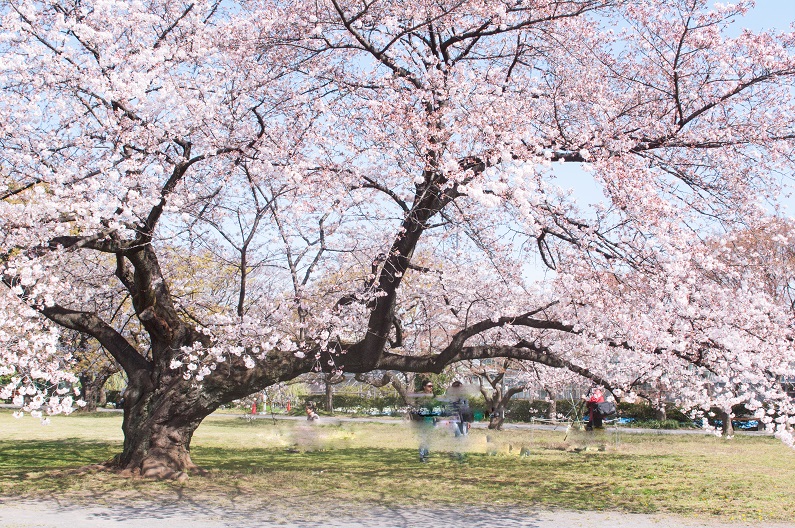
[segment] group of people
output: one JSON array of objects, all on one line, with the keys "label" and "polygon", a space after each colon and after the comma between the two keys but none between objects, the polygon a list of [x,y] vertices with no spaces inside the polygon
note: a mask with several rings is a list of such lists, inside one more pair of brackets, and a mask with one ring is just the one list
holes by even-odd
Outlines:
[{"label": "group of people", "polygon": [[[467,436],[474,420],[474,414],[469,404],[468,393],[462,383],[456,379],[443,395],[435,395],[433,382],[429,381],[422,382],[422,392],[413,395],[414,404],[410,412],[411,420],[416,426],[419,438],[419,462],[427,462],[430,455],[430,439],[435,428],[441,424],[450,426],[456,438]],[[602,429],[605,416],[615,413],[615,403],[606,402],[604,392],[600,387],[592,387],[587,395],[582,396],[587,408],[588,416],[585,430]],[[305,408],[308,421],[313,422],[319,419],[314,402],[308,401]]]},{"label": "group of people", "polygon": [[411,411],[411,418],[417,429],[420,441],[419,450],[419,456],[420,462],[427,462],[430,454],[430,439],[434,428],[441,424],[451,425],[455,438],[468,436],[474,416],[470,406],[465,388],[460,381],[453,382],[444,395],[436,396],[432,382],[427,381],[422,384],[422,392],[414,396],[414,405]]}]

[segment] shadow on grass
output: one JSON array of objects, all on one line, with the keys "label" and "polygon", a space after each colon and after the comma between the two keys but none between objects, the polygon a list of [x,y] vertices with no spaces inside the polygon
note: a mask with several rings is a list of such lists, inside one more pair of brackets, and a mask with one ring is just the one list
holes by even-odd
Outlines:
[{"label": "shadow on grass", "polygon": [[[540,458],[523,458],[470,453],[461,461],[444,452],[434,452],[428,465],[420,463],[415,449],[355,448],[297,452],[280,449],[255,449],[235,450],[213,447],[198,447],[193,450],[193,460],[203,467],[220,471],[215,477],[222,479],[234,479],[256,489],[263,482],[294,494],[322,493],[339,499],[388,504],[415,504],[420,503],[452,505],[457,503],[476,504],[499,502],[518,504],[540,504],[577,509],[592,508],[601,509],[610,508],[603,479],[580,478],[583,462],[581,456],[550,462]],[[560,475],[574,476],[573,479],[561,479]]]},{"label": "shadow on grass", "polygon": [[[112,472],[80,471],[86,466],[106,461],[121,451],[119,442],[99,442],[71,438],[63,440],[0,441],[0,496],[83,496],[99,501],[136,499],[186,501],[198,509],[201,504],[243,507],[253,498],[299,506],[319,499],[357,505],[450,507],[456,504],[538,506],[584,510],[621,510],[633,512],[675,511],[687,514],[719,511],[728,507],[741,514],[746,509],[733,498],[739,496],[758,502],[760,511],[775,507],[768,496],[751,486],[756,480],[742,480],[723,472],[705,472],[702,455],[668,454],[575,453],[536,448],[530,457],[469,453],[460,461],[449,453],[434,451],[428,464],[419,463],[415,448],[351,447],[299,451],[282,447],[234,447],[196,444],[191,451],[195,463],[211,472],[209,477],[194,477],[183,484],[124,478]],[[786,499],[770,514],[780,519],[792,500]],[[730,491],[728,483],[739,487]]]},{"label": "shadow on grass", "polygon": [[78,439],[62,439],[58,440],[30,440],[22,442],[0,441],[0,495],[10,495],[18,499],[24,497],[59,496],[70,493],[86,497],[94,492],[101,493],[109,489],[108,485],[100,482],[103,478],[86,476],[90,471],[85,468],[109,460],[121,450],[121,446],[114,443],[89,441]]},{"label": "shadow on grass", "polygon": [[72,468],[104,462],[120,451],[121,446],[115,443],[91,441],[74,438],[54,440],[30,440],[19,442],[0,441],[0,474],[15,470],[34,471],[44,471],[54,469]]},{"label": "shadow on grass", "polygon": [[[61,440],[32,440],[21,442],[0,441],[0,493],[70,492],[83,493],[87,491],[100,494],[120,488],[181,493],[188,490],[236,495],[264,492],[296,496],[331,495],[345,500],[402,503],[417,501],[447,504],[463,501],[476,504],[489,496],[498,496],[514,502],[546,502],[550,493],[557,497],[555,503],[572,507],[582,506],[582,498],[596,495],[599,485],[586,481],[551,487],[547,481],[551,467],[539,459],[533,461],[516,457],[490,457],[480,454],[469,454],[464,461],[455,460],[446,453],[434,452],[430,464],[420,464],[415,449],[353,448],[293,452],[280,448],[253,448],[237,449],[195,446],[191,451],[196,463],[212,472],[210,479],[192,478],[185,487],[175,483],[125,479],[112,473],[80,471],[83,467],[107,461],[121,450],[118,443],[65,439]],[[559,459],[556,469],[568,473],[577,470],[570,466]]]}]

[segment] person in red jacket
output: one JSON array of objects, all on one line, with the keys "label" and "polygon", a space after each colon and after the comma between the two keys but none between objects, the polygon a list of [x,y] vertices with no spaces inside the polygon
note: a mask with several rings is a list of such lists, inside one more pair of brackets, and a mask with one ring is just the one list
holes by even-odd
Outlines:
[{"label": "person in red jacket", "polygon": [[601,414],[597,409],[597,405],[605,401],[603,389],[595,386],[590,389],[590,390],[587,396],[582,396],[586,401],[589,415],[589,419],[586,425],[586,430],[592,430],[595,428],[601,429],[603,426],[602,420],[603,418]]}]

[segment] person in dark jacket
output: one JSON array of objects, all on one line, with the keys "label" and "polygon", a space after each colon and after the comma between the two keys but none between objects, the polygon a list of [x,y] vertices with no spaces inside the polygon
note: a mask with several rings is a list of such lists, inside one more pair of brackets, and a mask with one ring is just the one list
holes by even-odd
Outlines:
[{"label": "person in dark jacket", "polygon": [[599,403],[601,403],[605,401],[603,389],[595,386],[590,389],[590,390],[587,396],[582,396],[586,401],[588,411],[589,419],[586,425],[586,430],[601,429],[603,426],[603,418],[597,407]]}]

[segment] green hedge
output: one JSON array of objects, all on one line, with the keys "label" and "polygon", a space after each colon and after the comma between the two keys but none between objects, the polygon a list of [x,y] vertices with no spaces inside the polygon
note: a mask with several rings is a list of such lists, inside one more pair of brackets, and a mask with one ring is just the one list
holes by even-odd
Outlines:
[{"label": "green hedge", "polygon": [[630,425],[634,427],[652,429],[678,429],[684,425],[682,424],[692,424],[692,420],[686,422],[682,422],[672,419],[660,420],[653,419],[649,420],[638,420]]},{"label": "green hedge", "polygon": [[[389,414],[395,410],[405,407],[399,396],[388,394],[376,397],[370,397],[347,394],[339,394],[333,396],[333,404],[335,412],[352,411],[356,414],[370,414],[373,410],[379,414]],[[306,402],[313,401],[318,412],[323,412],[325,405],[325,396],[321,395],[316,395],[307,397],[292,407],[290,414],[295,415],[304,415]]]},{"label": "green hedge", "polygon": [[[395,395],[383,395],[375,397],[369,397],[347,394],[341,394],[333,396],[333,404],[335,409],[341,409],[345,408],[352,409],[375,409],[382,413],[387,409],[391,409],[400,408],[405,406],[399,396]],[[308,398],[317,402],[319,407],[322,407],[324,397],[318,398]]]},{"label": "green hedge", "polygon": [[[396,395],[387,395],[376,397],[372,397],[344,394],[334,395],[333,401],[335,412],[352,411],[357,414],[369,414],[374,411],[380,414],[388,414],[396,409],[401,409],[406,407],[402,400]],[[506,420],[513,422],[529,422],[533,418],[541,418],[546,417],[548,402],[541,400],[512,400],[506,413]],[[320,395],[308,397],[292,408],[291,415],[304,415],[306,401],[313,401],[320,412],[324,405],[324,397]],[[479,396],[469,399],[470,407],[475,415],[484,419],[489,419],[484,399]],[[557,412],[567,414],[571,411],[572,403],[568,401],[557,401]]]},{"label": "green hedge", "polygon": [[[646,402],[637,402],[633,403],[621,402],[618,406],[619,415],[623,417],[630,417],[642,422],[658,422],[656,411],[651,405]],[[692,419],[686,414],[672,404],[666,403],[666,421],[674,421],[682,423],[692,423]]]},{"label": "green hedge", "polygon": [[[374,411],[380,414],[388,414],[396,409],[401,409],[407,407],[397,395],[387,395],[372,397],[344,394],[340,394],[333,397],[334,408],[336,412],[352,412],[356,414],[370,414]],[[541,400],[512,400],[506,412],[506,421],[513,422],[528,422],[535,418],[546,418],[548,402]],[[305,405],[308,400],[314,402],[318,411],[322,411],[324,406],[324,395],[315,395],[307,397],[293,405],[290,414],[295,415],[303,415],[305,411]],[[475,415],[484,419],[488,419],[487,407],[483,398],[479,396],[469,399],[470,407]],[[557,412],[566,415],[570,415],[574,404],[567,400],[557,401]]]},{"label": "green hedge", "polygon": [[[506,421],[513,422],[529,422],[534,418],[545,418],[547,414],[548,402],[541,400],[511,400],[506,411]],[[559,405],[564,402],[558,402]],[[562,412],[560,409],[558,412]]]},{"label": "green hedge", "polygon": [[[655,409],[646,402],[628,403],[622,402],[618,404],[618,416],[635,419],[638,423],[632,425],[645,424],[650,427],[668,429],[678,428],[683,424],[691,425],[692,421],[689,416],[671,404],[666,404],[666,421],[658,421]],[[528,422],[535,418],[547,418],[548,402],[543,400],[512,400],[506,412],[506,422]],[[570,418],[582,414],[584,409],[583,402],[568,400],[558,400],[556,404],[556,412]],[[735,414],[740,415],[738,410]]]}]

